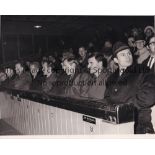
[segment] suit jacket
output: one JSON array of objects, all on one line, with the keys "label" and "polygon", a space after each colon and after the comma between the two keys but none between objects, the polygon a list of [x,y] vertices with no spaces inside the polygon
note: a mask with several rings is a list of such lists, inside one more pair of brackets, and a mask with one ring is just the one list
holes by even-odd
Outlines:
[{"label": "suit jacket", "polygon": [[[150,55],[145,61],[144,60],[142,64],[146,66],[147,66],[148,63],[151,57]],[[155,61],[151,69],[150,68],[150,73],[151,71],[154,75],[155,74]]]},{"label": "suit jacket", "polygon": [[142,64],[146,66],[147,66],[149,60],[151,56],[148,57],[148,58],[144,60]]}]

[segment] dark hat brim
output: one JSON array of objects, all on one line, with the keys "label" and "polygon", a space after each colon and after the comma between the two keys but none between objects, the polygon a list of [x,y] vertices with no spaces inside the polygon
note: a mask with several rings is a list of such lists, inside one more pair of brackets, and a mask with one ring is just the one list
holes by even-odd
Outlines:
[{"label": "dark hat brim", "polygon": [[120,47],[116,50],[115,51],[113,54],[112,59],[115,57],[116,57],[117,54],[122,51],[126,49],[131,49],[127,46],[125,45]]}]

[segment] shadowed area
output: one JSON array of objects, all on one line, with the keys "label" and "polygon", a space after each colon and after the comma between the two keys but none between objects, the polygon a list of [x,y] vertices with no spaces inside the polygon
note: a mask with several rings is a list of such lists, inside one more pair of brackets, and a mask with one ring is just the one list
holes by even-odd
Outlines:
[{"label": "shadowed area", "polygon": [[21,133],[19,132],[11,126],[4,121],[2,120],[0,120],[0,135],[7,135],[5,136],[10,135],[21,135]]}]

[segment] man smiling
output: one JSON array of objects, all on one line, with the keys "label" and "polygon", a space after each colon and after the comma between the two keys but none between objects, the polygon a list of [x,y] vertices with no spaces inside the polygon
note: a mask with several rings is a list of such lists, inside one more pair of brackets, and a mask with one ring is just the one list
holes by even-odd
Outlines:
[{"label": "man smiling", "polygon": [[103,55],[100,54],[96,52],[96,53],[91,54],[88,58],[88,69],[90,70],[90,74],[92,74],[92,76],[91,83],[93,83],[89,86],[88,93],[88,97],[94,99],[103,99],[104,97],[105,90],[106,88],[105,83],[109,75],[107,68],[106,70],[107,65],[107,61],[106,60],[103,56]]}]

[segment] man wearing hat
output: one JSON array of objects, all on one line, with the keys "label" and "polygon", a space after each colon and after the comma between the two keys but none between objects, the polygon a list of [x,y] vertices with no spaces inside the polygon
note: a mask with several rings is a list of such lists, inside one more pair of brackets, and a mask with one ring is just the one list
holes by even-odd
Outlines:
[{"label": "man wearing hat", "polygon": [[153,72],[155,75],[155,34],[154,36],[150,37],[148,41],[148,46],[150,54],[150,56],[142,63],[145,65],[149,67],[151,72]]},{"label": "man wearing hat", "polygon": [[138,56],[137,61],[138,64],[142,64],[144,60],[145,61],[150,55],[150,54],[148,50],[145,46],[146,42],[143,34],[139,34],[139,35],[135,37],[135,45],[137,49],[136,55]]},{"label": "man wearing hat", "polygon": [[105,103],[110,104],[132,104],[136,107],[137,113],[135,113],[135,133],[137,134],[154,133],[153,127],[151,121],[151,110],[150,108],[153,104],[155,99],[154,95],[155,89],[155,78],[153,74],[149,72],[149,68],[142,65],[137,64],[133,64],[133,58],[130,50],[128,46],[125,44],[121,42],[116,42],[113,47],[113,56],[114,62],[118,64],[118,68],[108,79],[106,85],[105,97],[104,99]]},{"label": "man wearing hat", "polygon": [[154,33],[154,28],[151,26],[146,26],[144,30],[145,38],[145,39],[147,42],[149,38],[154,35],[155,31]]}]

